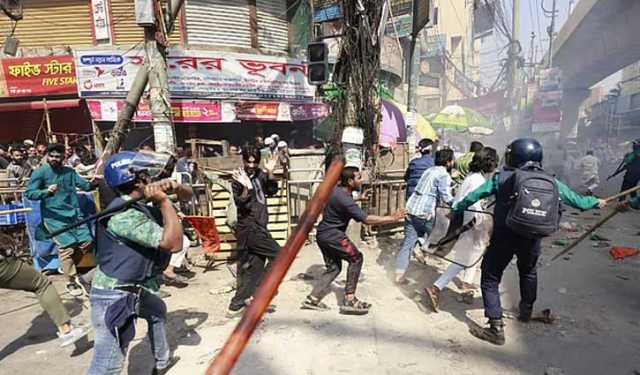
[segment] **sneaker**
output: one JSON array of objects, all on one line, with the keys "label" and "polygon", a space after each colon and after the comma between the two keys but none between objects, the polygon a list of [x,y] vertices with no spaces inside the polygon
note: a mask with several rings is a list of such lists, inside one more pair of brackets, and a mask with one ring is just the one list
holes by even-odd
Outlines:
[{"label": "sneaker", "polygon": [[244,306],[237,310],[234,310],[230,308],[227,311],[225,315],[225,317],[229,319],[233,319],[239,317],[243,315],[245,310],[245,308]]},{"label": "sneaker", "polygon": [[74,343],[87,335],[91,331],[91,327],[78,327],[73,329],[65,334],[58,333],[59,340],[61,341],[60,347],[66,347]]},{"label": "sneaker", "polygon": [[165,374],[180,360],[180,356],[174,356],[169,359],[169,363],[168,364],[165,368],[161,369],[154,368],[152,371],[152,375],[161,375]]},{"label": "sneaker", "polygon": [[184,288],[188,286],[188,279],[185,277],[181,275],[176,274],[174,277],[169,277],[163,274],[160,277],[162,283],[167,286],[172,286],[178,288]]},{"label": "sneaker", "polygon": [[82,286],[79,282],[74,282],[70,281],[65,287],[65,291],[74,297],[78,297],[82,296],[86,293],[85,292]]}]

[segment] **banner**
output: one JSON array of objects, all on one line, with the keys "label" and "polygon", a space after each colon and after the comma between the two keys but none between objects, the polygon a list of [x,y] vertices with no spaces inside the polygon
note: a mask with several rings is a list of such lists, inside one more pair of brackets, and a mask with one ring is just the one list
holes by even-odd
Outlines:
[{"label": "banner", "polygon": [[[300,61],[283,57],[220,52],[172,49],[168,53],[168,78],[171,95],[175,98],[208,98],[217,99],[230,98],[272,100],[289,100],[310,101],[314,98],[315,88],[307,83],[307,66]],[[143,68],[144,60],[144,49],[126,51],[76,50],[75,54],[78,82],[79,97],[125,97],[139,69]]]},{"label": "banner", "polygon": [[[222,105],[221,101],[174,101],[171,105],[173,117],[173,121],[177,123],[196,123],[231,122],[235,121],[235,115],[233,109]],[[87,100],[87,107],[89,108],[92,118],[96,121],[116,121],[118,113],[124,106],[124,100],[119,100],[107,99],[105,100]],[[145,122],[150,122],[152,119],[150,108],[147,102],[140,102],[139,106],[134,116],[134,121]]]},{"label": "banner", "polygon": [[77,92],[76,81],[76,73],[72,56],[61,56],[0,59],[0,97],[18,97],[64,95],[74,94]]},{"label": "banner", "polygon": [[[329,115],[330,111],[330,105],[323,103],[298,103],[276,102],[229,102],[198,100],[174,100],[171,105],[174,123],[228,123],[242,121],[284,121],[288,122],[321,119]],[[90,99],[86,101],[91,114],[92,119],[96,121],[116,121],[119,112],[124,106],[124,101],[116,99]],[[148,103],[141,102],[134,116],[134,121],[143,122],[150,122],[152,118]]]}]

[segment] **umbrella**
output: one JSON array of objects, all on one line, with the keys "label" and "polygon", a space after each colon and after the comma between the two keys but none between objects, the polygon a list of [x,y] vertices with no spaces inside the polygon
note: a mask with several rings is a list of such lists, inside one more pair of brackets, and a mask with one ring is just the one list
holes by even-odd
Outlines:
[{"label": "umbrella", "polygon": [[478,113],[470,109],[456,105],[449,105],[436,114],[432,114],[428,118],[432,125],[437,128],[446,129],[450,129],[462,132],[468,131],[473,134],[488,135],[492,134],[494,130],[493,124]]},{"label": "umbrella", "polygon": [[[389,99],[382,99],[380,132],[379,143],[382,144],[394,145],[399,141],[406,141],[407,136],[406,131],[406,125],[405,116],[407,112],[406,106]],[[421,115],[417,113],[416,136],[417,139],[428,138],[433,140],[437,140],[437,134],[426,119]]]}]

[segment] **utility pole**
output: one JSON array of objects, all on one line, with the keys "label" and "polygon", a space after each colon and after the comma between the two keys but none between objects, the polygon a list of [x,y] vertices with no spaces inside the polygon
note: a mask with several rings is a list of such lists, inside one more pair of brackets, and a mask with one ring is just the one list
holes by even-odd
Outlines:
[{"label": "utility pole", "polygon": [[[96,163],[96,174],[102,174],[104,167],[104,162],[113,154],[119,151],[125,136],[125,130],[130,124],[141,97],[149,81],[149,71],[147,67],[147,61],[143,69],[139,69],[137,74],[124,102],[124,107],[119,111],[117,121],[109,136],[109,140],[98,160]],[[177,17],[180,10],[183,5],[185,0],[171,0],[171,23],[173,23]]]},{"label": "utility pole", "polygon": [[534,76],[535,72],[534,50],[535,46],[534,43],[536,36],[535,32],[531,32],[530,49],[530,56],[529,60],[530,68],[530,75],[529,73],[530,78]]},{"label": "utility pole", "polygon": [[555,30],[555,19],[557,12],[556,8],[557,0],[553,0],[552,5],[552,10],[550,11],[546,10],[544,6],[544,0],[543,0],[541,4],[542,9],[545,14],[546,15],[551,17],[551,21],[550,25],[547,30],[549,37],[548,60],[548,68],[551,68],[553,64],[553,45]]},{"label": "utility pole", "polygon": [[416,50],[417,35],[411,34],[410,47],[408,63],[409,64],[408,75],[409,78],[407,96],[407,111],[406,120],[407,140],[409,153],[413,153],[416,143],[416,138],[417,112],[417,89],[419,77],[419,73],[420,57]]},{"label": "utility pole", "polygon": [[410,153],[414,152],[416,141],[415,129],[417,122],[417,89],[419,78],[420,55],[416,50],[417,39],[421,30],[430,21],[431,0],[413,0],[412,23],[412,31],[411,35],[408,73],[409,78],[407,96],[407,108],[406,123],[408,148]]},{"label": "utility pole", "polygon": [[145,55],[148,62],[150,97],[150,107],[152,115],[152,122],[156,152],[174,152],[176,144],[175,137],[175,129],[172,122],[171,113],[171,106],[170,95],[168,85],[167,58],[168,34],[162,10],[162,4],[160,0],[155,0],[156,16],[156,21],[155,25],[145,27]]},{"label": "utility pole", "polygon": [[512,129],[515,124],[517,115],[516,106],[517,108],[517,98],[515,98],[515,89],[517,78],[517,67],[518,57],[521,51],[521,47],[518,39],[520,30],[520,0],[513,0],[512,27],[511,43],[509,53],[509,65],[508,88],[509,109],[510,121],[510,125]]}]

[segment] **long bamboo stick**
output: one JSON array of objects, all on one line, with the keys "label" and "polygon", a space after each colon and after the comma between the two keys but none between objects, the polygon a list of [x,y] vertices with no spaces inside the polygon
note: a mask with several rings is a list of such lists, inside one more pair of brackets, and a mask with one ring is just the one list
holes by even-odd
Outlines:
[{"label": "long bamboo stick", "polygon": [[344,165],[344,159],[336,157],[331,164],[322,182],[300,218],[300,223],[288,239],[285,245],[279,252],[272,266],[256,291],[253,301],[246,310],[240,321],[217,356],[206,371],[206,375],[224,375],[229,374],[240,355],[247,344],[258,323],[275,294],[279,286],[306,239],[338,180]]},{"label": "long bamboo stick", "polygon": [[552,258],[551,261],[553,261],[570,251],[588,236],[597,229],[603,225],[620,211],[615,209],[595,224],[588,230],[578,238],[570,244],[563,250]]}]

